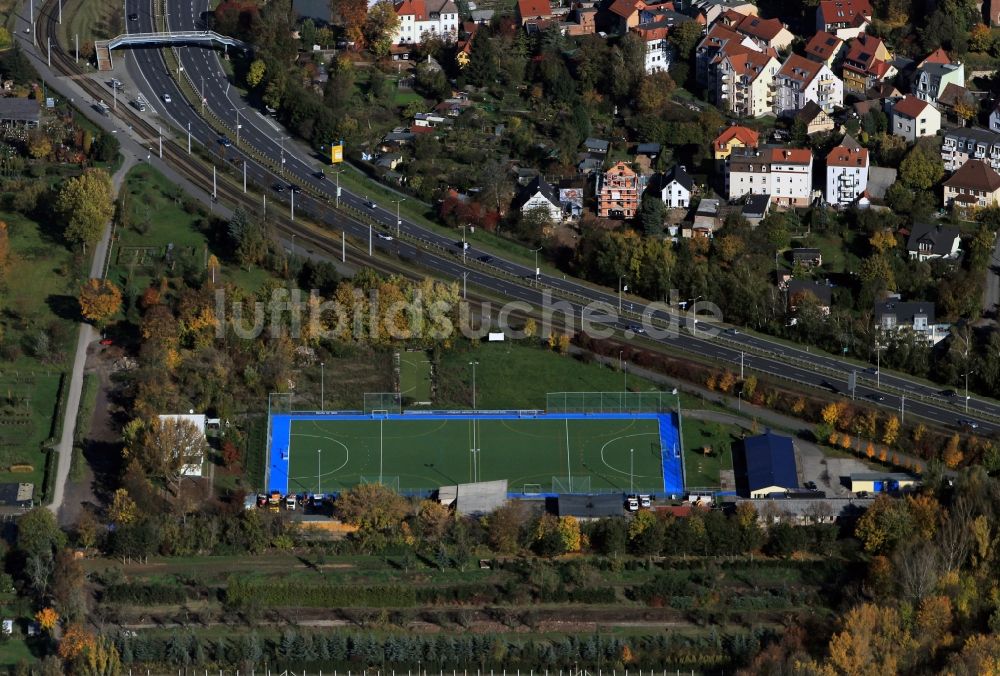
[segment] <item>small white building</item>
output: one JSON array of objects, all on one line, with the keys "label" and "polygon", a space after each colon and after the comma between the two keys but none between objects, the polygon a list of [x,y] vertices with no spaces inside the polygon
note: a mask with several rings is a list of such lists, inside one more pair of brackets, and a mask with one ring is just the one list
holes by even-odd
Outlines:
[{"label": "small white building", "polygon": [[869,166],[869,154],[866,148],[837,146],[827,155],[826,188],[825,197],[828,204],[836,207],[847,206],[859,198],[867,189]]},{"label": "small white building", "polygon": [[996,132],[1000,132],[1000,103],[999,101],[992,111],[989,118],[989,126],[990,130]]},{"label": "small white building", "polygon": [[929,103],[911,95],[907,95],[894,103],[892,108],[891,133],[912,142],[923,136],[935,136],[941,128],[941,113]]},{"label": "small white building", "polygon": [[689,208],[694,183],[682,165],[675,165],[662,177],[660,195],[661,199],[668,208]]},{"label": "small white building", "polygon": [[536,176],[519,194],[516,205],[522,215],[537,209],[544,209],[548,214],[549,219],[553,224],[558,223],[562,221],[563,211],[559,197],[554,188],[540,177]]},{"label": "small white building", "polygon": [[[167,414],[159,415],[158,418],[161,424],[166,421],[185,421],[193,425],[203,438],[205,437],[206,423],[206,416],[203,414],[195,414],[192,412],[188,414]],[[191,458],[191,462],[182,466],[180,475],[190,477],[201,477],[203,473],[204,458],[202,454],[199,458]]]}]

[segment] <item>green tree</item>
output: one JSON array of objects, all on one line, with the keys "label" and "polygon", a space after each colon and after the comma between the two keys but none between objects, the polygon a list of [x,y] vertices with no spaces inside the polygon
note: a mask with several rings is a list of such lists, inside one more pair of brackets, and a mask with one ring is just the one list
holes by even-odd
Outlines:
[{"label": "green tree", "polygon": [[944,166],[939,154],[932,152],[917,144],[906,156],[900,164],[899,177],[905,185],[914,190],[928,190],[944,176]]},{"label": "green tree", "polygon": [[647,236],[653,236],[662,235],[664,231],[664,223],[667,211],[666,206],[659,196],[652,191],[647,190],[643,194],[639,214],[639,222],[641,223],[643,231]]},{"label": "green tree", "polygon": [[395,10],[393,0],[379,0],[368,8],[367,16],[363,28],[363,33],[369,49],[377,58],[384,58],[388,56],[394,34],[398,28],[400,20]]},{"label": "green tree", "polygon": [[66,546],[66,536],[60,529],[53,513],[44,507],[36,507],[23,515],[16,521],[17,527],[17,548],[29,556],[36,556],[53,557],[56,550]]},{"label": "green tree", "polygon": [[890,553],[900,541],[912,535],[914,526],[911,514],[905,502],[885,495],[880,495],[856,523],[855,534],[862,543],[866,551],[874,553]]},{"label": "green tree", "polygon": [[668,39],[675,51],[677,61],[687,63],[693,59],[695,48],[702,38],[702,26],[697,22],[693,21],[689,21],[679,25],[675,29],[671,30]]},{"label": "green tree", "polygon": [[101,169],[88,169],[82,174],[65,182],[55,201],[55,212],[64,224],[64,235],[71,244],[84,246],[96,243],[114,212],[114,205],[111,180],[107,172]]}]

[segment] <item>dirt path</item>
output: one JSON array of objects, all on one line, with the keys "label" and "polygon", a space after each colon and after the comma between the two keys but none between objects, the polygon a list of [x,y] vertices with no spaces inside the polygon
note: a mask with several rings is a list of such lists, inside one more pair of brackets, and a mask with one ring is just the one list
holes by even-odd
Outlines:
[{"label": "dirt path", "polygon": [[109,355],[106,348],[94,343],[88,352],[86,373],[97,374],[99,382],[96,404],[88,425],[88,431],[84,440],[83,449],[84,466],[81,478],[76,481],[67,481],[63,506],[58,515],[61,526],[70,526],[75,524],[84,509],[99,510],[106,499],[107,490],[119,470],[120,448],[120,435],[114,417],[115,404],[109,398],[111,391]]}]

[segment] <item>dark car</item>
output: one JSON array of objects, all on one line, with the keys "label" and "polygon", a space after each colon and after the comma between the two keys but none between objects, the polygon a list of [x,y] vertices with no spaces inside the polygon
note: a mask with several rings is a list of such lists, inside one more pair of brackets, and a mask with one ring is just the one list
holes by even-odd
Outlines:
[{"label": "dark car", "polygon": [[128,15],[128,19],[130,22],[134,22],[138,21],[138,17],[139,18],[137,13],[132,13]]},{"label": "dark car", "polygon": [[222,146],[227,148],[232,146],[232,143],[228,138],[224,137],[219,138],[219,142]]},{"label": "dark car", "polygon": [[324,171],[320,170],[321,171],[314,172],[313,176],[317,179],[321,179],[321,180],[326,178],[326,175]]},{"label": "dark car", "polygon": [[275,183],[273,187],[273,190],[278,193],[283,193],[286,188],[285,184],[279,183]]},{"label": "dark car", "polygon": [[485,263],[490,263],[493,259],[494,258],[490,255],[483,255],[478,257],[478,261]]},{"label": "dark car", "polygon": [[977,421],[969,419],[961,419],[957,421],[958,427],[965,428],[976,429],[980,426]]},{"label": "dark car", "polygon": [[946,389],[939,392],[940,396],[948,398],[952,398],[957,396],[957,392],[953,389]]},{"label": "dark car", "polygon": [[295,184],[290,184],[289,183],[288,188],[291,192],[297,192],[301,190],[301,187]]},{"label": "dark car", "polygon": [[873,393],[866,396],[873,401],[879,402],[883,402],[886,398],[882,395],[877,393]]}]

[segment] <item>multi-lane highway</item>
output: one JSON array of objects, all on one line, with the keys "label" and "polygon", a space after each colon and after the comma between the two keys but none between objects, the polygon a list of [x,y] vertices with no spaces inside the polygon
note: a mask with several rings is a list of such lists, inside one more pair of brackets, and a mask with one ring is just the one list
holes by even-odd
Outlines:
[{"label": "multi-lane highway", "polygon": [[[191,130],[192,137],[239,167],[246,161],[249,180],[262,186],[298,184],[325,199],[316,199],[303,192],[296,197],[296,212],[330,224],[359,240],[414,261],[442,277],[462,281],[508,299],[525,301],[537,307],[543,303],[543,289],[550,289],[578,318],[586,305],[599,300],[606,308],[597,313],[605,317],[614,315],[619,301],[618,294],[567,278],[542,274],[536,278],[534,269],[472,246],[463,252],[457,241],[403,218],[398,224],[394,207],[371,205],[367,197],[342,190],[341,202],[365,213],[381,227],[384,238],[402,232],[403,238],[384,239],[373,235],[369,226],[328,208],[335,192],[330,180],[317,176],[318,167],[284,140],[282,128],[243,101],[224,73],[218,51],[195,47],[180,47],[175,53],[194,86],[203,96],[205,109],[234,128],[239,118],[241,143],[268,157],[285,171],[280,177],[235,146],[224,147],[217,132],[202,117],[200,108],[187,102],[157,49],[134,49],[126,57],[132,81],[142,90],[153,109],[147,114],[160,114],[180,131]],[[626,298],[625,317],[613,320],[627,337],[669,345],[710,358],[731,369],[745,368],[819,388],[847,393],[849,374],[858,372],[856,395],[880,406],[950,426],[968,419],[978,420],[981,434],[1000,431],[1000,404],[972,397],[966,414],[964,398],[942,395],[939,388],[887,371],[877,375],[839,358],[740,331],[716,331],[717,326],[683,316],[686,330],[655,337],[652,328],[679,316],[676,308],[655,307],[640,299]],[[166,26],[175,31],[200,29],[205,0],[167,3]],[[127,14],[137,16],[127,22],[129,32],[153,32],[157,29],[152,0],[127,0]],[[638,337],[633,329],[645,323],[649,331]]]}]

